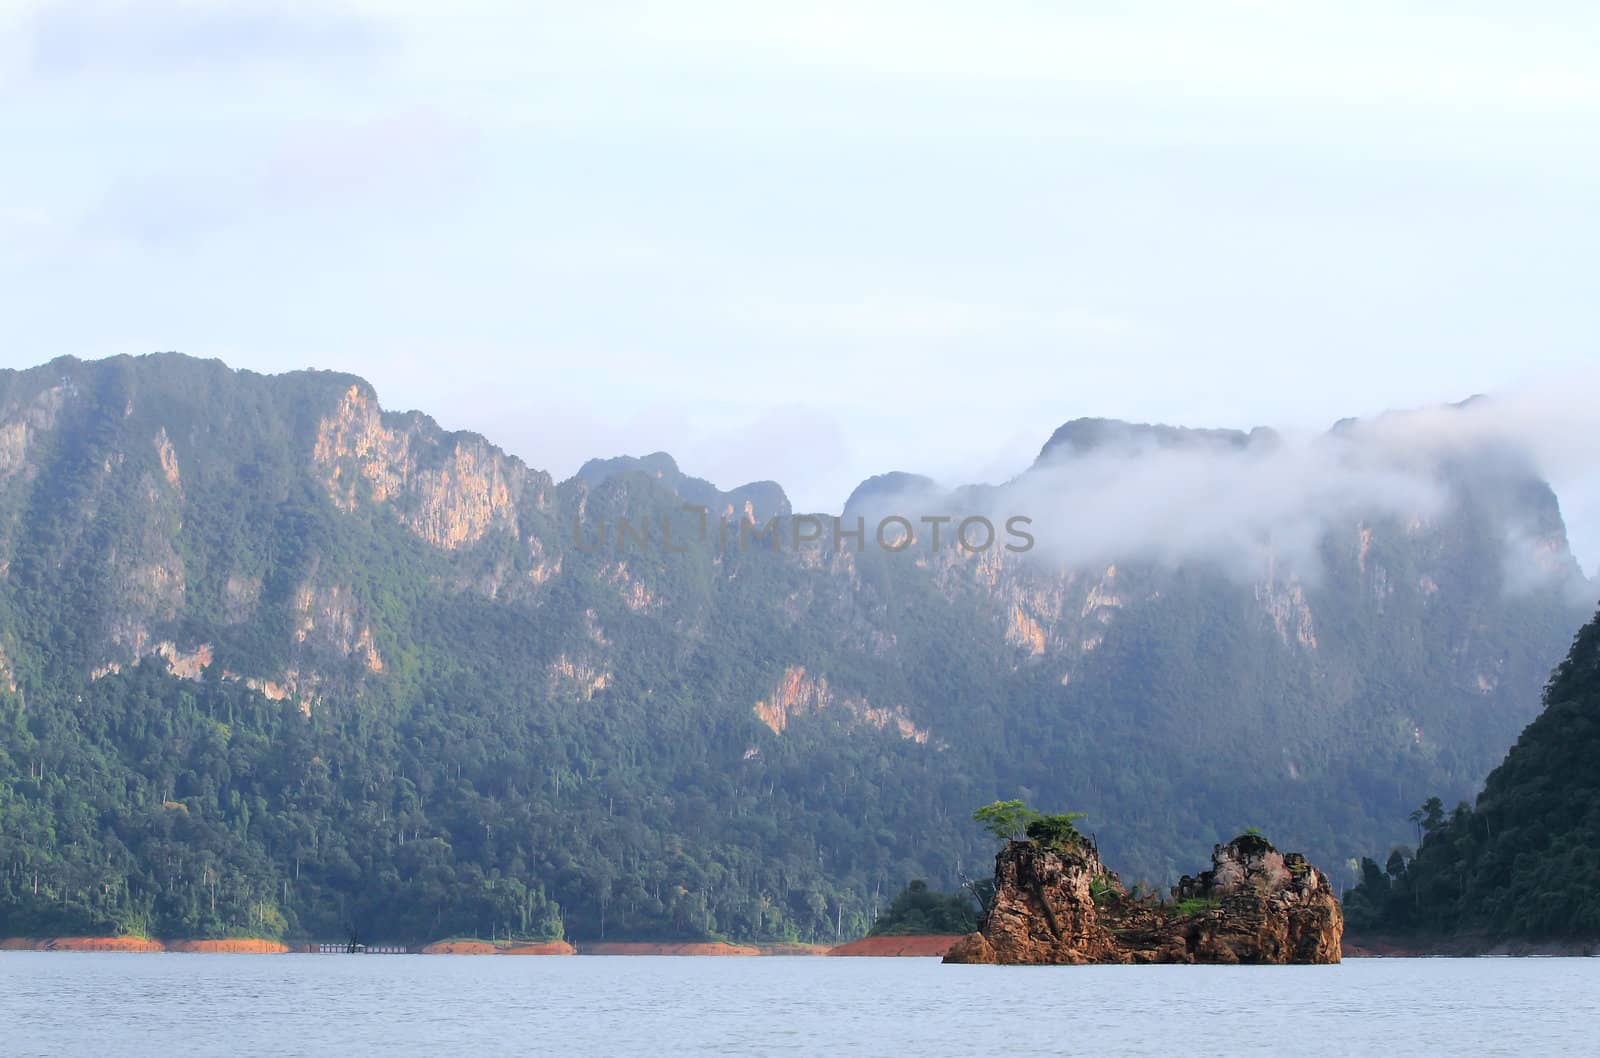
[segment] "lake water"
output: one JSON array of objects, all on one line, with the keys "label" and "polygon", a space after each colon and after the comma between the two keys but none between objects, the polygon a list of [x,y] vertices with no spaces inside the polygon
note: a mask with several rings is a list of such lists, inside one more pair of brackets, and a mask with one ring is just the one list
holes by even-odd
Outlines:
[{"label": "lake water", "polygon": [[668,1056],[681,1054],[1048,1055],[1526,1055],[1598,1053],[1600,1035],[1600,959],[1353,960],[1334,967],[947,967],[932,959],[157,955],[0,952],[0,1055],[345,1055],[547,1054]]}]

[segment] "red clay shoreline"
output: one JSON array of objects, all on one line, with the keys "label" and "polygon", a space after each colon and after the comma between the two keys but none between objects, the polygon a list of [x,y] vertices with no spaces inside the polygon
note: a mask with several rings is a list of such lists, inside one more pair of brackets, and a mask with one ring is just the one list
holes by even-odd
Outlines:
[{"label": "red clay shoreline", "polygon": [[749,945],[737,945],[724,942],[599,942],[579,944],[578,951],[580,955],[624,956],[725,956],[738,957],[759,956],[761,952],[759,948]]},{"label": "red clay shoreline", "polygon": [[149,938],[122,936],[118,937],[92,937],[10,938],[0,939],[0,951],[107,952],[133,952],[144,953],[167,952],[198,954],[283,954],[291,950],[284,943],[256,938],[233,938],[161,941]]},{"label": "red clay shoreline", "polygon": [[420,954],[437,955],[540,955],[559,956],[576,954],[576,948],[564,941],[532,942],[490,942],[478,940],[452,940],[432,943],[420,949]]},{"label": "red clay shoreline", "polygon": [[831,949],[828,954],[832,956],[859,957],[943,957],[954,943],[962,938],[958,935],[905,935],[901,936],[869,936]]},{"label": "red clay shoreline", "polygon": [[833,946],[822,944],[783,943],[757,944],[762,956],[772,956],[781,957],[798,956],[809,957],[824,956],[830,954]]},{"label": "red clay shoreline", "polygon": [[[460,939],[435,942],[417,949],[417,953],[433,955],[461,955],[568,956],[576,954],[615,956],[768,956],[828,954],[826,946],[797,944],[739,945],[722,942],[598,942],[577,947],[565,941],[518,942]],[[292,946],[279,942],[256,938],[180,939],[163,941],[151,938],[125,936],[117,937],[17,937],[0,939],[0,951],[100,952],[270,954],[317,953],[321,946],[315,943],[298,943]]]},{"label": "red clay shoreline", "polygon": [[[838,956],[843,957],[942,957],[960,937],[953,935],[870,936],[836,946],[791,943],[737,944],[722,942],[590,942],[492,942],[477,940],[451,940],[435,942],[416,950],[429,955],[548,955],[734,957]],[[174,953],[205,954],[277,954],[317,951],[317,945],[289,944],[257,938],[183,939],[166,940],[125,936],[95,937],[0,938],[0,951]],[[1349,936],[1343,944],[1343,958],[1391,958],[1544,955],[1591,955],[1600,952],[1600,942],[1497,943],[1481,938],[1436,938]]]}]

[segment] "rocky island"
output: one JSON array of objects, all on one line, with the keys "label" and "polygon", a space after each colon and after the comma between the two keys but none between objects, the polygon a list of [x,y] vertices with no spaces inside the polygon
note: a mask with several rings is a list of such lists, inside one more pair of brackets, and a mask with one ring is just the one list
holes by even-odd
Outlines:
[{"label": "rocky island", "polygon": [[1250,964],[1327,964],[1340,962],[1343,915],[1329,880],[1298,853],[1282,853],[1262,837],[1248,833],[1213,849],[1211,870],[1181,880],[1167,903],[1125,887],[1116,874],[1104,868],[1094,843],[1071,830],[1063,837],[1028,828],[1031,840],[1010,840],[996,857],[995,893],[977,931],[957,942],[944,957],[946,963],[991,964],[1179,963]]}]

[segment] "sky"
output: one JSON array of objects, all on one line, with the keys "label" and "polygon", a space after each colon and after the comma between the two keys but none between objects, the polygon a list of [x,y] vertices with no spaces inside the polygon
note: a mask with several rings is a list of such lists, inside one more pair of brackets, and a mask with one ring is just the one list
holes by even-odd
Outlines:
[{"label": "sky", "polygon": [[1599,419],[1600,9],[1591,4],[1192,2],[619,2],[94,2],[0,5],[0,366],[172,349],[264,372],[316,366],[364,375],[390,409],[422,408],[448,427],[474,429],[560,479],[591,457],[670,450],[685,469],[723,485],[778,479],[801,509],[836,510],[861,478],[899,468],[954,482],[1004,479],[1025,468],[1056,425],[1085,414],[1206,426],[1323,429],[1337,419],[1495,394],[1551,410],[1523,417],[1562,499],[1575,548],[1591,573],[1600,561],[1600,472],[1585,441]]}]

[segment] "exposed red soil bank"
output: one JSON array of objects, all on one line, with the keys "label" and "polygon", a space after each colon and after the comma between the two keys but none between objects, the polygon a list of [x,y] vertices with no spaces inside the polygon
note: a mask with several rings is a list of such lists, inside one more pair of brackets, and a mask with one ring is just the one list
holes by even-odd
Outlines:
[{"label": "exposed red soil bank", "polygon": [[491,955],[573,955],[576,951],[572,945],[563,941],[541,942],[490,942],[473,940],[438,941],[421,949],[422,954]]},{"label": "exposed red soil bank", "polygon": [[255,938],[235,938],[192,940],[171,940],[164,942],[152,939],[125,936],[119,937],[0,938],[0,951],[147,952],[210,953],[287,953],[290,949],[282,943]]},{"label": "exposed red soil bank", "polygon": [[0,940],[0,950],[103,952],[158,952],[166,950],[161,942],[150,939],[124,936],[120,937],[11,938]]},{"label": "exposed red soil bank", "polygon": [[673,943],[644,943],[602,942],[583,945],[578,952],[584,955],[659,955],[726,956],[756,956],[762,954],[758,947],[717,942]]},{"label": "exposed red soil bank", "polygon": [[828,954],[832,956],[900,957],[943,957],[954,943],[962,938],[955,935],[914,935],[910,936],[884,936],[863,938],[831,949]]},{"label": "exposed red soil bank", "polygon": [[181,940],[166,942],[166,951],[200,954],[214,953],[286,954],[290,949],[282,943],[256,938],[224,938],[226,939]]}]

